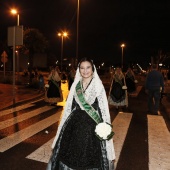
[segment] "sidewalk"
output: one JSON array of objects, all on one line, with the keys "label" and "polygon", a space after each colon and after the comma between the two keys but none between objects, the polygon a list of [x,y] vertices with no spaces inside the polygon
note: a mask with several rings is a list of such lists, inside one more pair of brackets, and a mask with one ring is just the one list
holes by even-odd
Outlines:
[{"label": "sidewalk", "polygon": [[15,86],[15,94],[13,97],[13,85],[7,84],[0,84],[0,110],[1,110],[8,107],[12,107],[13,105],[13,99],[15,99],[15,103],[16,105],[21,103],[37,99],[42,97],[45,95],[42,93],[38,93],[38,90],[36,89],[31,88],[27,87],[24,85]]}]

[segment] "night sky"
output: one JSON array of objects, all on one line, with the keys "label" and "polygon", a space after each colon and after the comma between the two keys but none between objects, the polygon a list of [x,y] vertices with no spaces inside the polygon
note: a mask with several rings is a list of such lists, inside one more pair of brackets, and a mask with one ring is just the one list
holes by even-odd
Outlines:
[{"label": "night sky", "polygon": [[[95,60],[106,61],[117,63],[121,62],[121,43],[125,43],[127,45],[124,49],[124,62],[128,63],[131,62],[136,62],[143,63],[149,61],[151,56],[157,55],[159,50],[161,50],[165,53],[170,52],[170,0],[145,0],[141,1],[133,0],[80,0],[79,27],[79,58],[85,57],[89,57]],[[20,25],[31,28],[37,28],[41,32],[42,32],[49,42],[51,52],[60,58],[61,40],[56,33],[62,30],[67,30],[69,33],[69,38],[64,40],[64,57],[70,58],[76,56],[76,22],[77,0],[58,0],[54,1],[50,0],[37,0],[33,1],[23,0],[1,0],[0,5],[0,42],[7,38],[7,27],[16,25],[17,17],[10,14],[10,8],[15,7],[19,10],[20,20]]]}]

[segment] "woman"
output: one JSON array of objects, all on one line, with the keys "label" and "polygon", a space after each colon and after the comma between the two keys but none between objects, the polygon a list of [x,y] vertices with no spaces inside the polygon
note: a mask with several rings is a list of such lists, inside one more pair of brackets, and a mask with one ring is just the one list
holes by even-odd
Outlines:
[{"label": "woman", "polygon": [[60,102],[64,99],[63,98],[60,86],[61,86],[61,79],[58,74],[57,71],[56,72],[54,68],[52,68],[51,72],[48,78],[49,83],[49,87],[45,94],[45,101],[49,103],[51,104],[49,105],[54,105],[58,102]]},{"label": "woman", "polygon": [[110,89],[108,100],[110,105],[112,105],[116,106],[117,109],[120,106],[124,106],[128,107],[128,105],[127,90],[124,74],[122,72],[121,68],[117,67],[114,75],[113,76],[111,84]]},{"label": "woman", "polygon": [[130,67],[129,67],[125,75],[125,78],[127,87],[127,91],[130,93],[132,93],[136,91],[135,77],[134,73]]},{"label": "woman", "polygon": [[[57,133],[52,146],[53,152],[50,160],[47,167],[47,170],[109,170],[113,170],[113,161],[115,158],[115,154],[112,139],[105,140],[101,140],[96,136],[95,131],[96,125],[100,122],[104,122],[111,123],[107,100],[105,91],[101,81],[91,60],[85,58],[80,61],[76,74],[75,79],[70,90],[69,94],[60,123],[58,129]],[[93,111],[94,114],[90,115]]]}]

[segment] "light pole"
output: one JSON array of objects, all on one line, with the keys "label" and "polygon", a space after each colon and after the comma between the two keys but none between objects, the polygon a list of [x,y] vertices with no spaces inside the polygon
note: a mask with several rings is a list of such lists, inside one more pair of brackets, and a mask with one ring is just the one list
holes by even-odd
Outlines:
[{"label": "light pole", "polygon": [[19,26],[19,14],[17,10],[15,9],[11,9],[11,13],[15,15],[17,15],[17,26]]},{"label": "light pole", "polygon": [[78,50],[79,52],[78,48],[79,42],[78,44],[79,38],[79,0],[77,0],[77,33],[76,46],[76,65],[78,61]]},{"label": "light pole", "polygon": [[122,61],[121,66],[123,70],[123,49],[125,46],[125,44],[121,44],[122,52]]},{"label": "light pole", "polygon": [[[11,13],[14,15],[17,15],[17,26],[19,26],[19,14],[17,10],[15,9],[11,9]],[[17,52],[17,74],[18,76],[17,77],[19,78],[19,49]]]},{"label": "light pole", "polygon": [[62,67],[63,53],[63,45],[64,37],[68,37],[68,33],[66,32],[61,32],[63,33],[58,33],[58,36],[61,37],[61,73],[62,71]]}]

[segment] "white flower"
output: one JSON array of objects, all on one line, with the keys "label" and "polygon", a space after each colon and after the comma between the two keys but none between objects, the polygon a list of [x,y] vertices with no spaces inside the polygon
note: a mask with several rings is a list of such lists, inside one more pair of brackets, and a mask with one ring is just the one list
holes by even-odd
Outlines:
[{"label": "white flower", "polygon": [[95,130],[95,132],[99,138],[106,140],[110,137],[114,136],[113,135],[112,126],[111,125],[104,122],[97,124]]},{"label": "white flower", "polygon": [[133,81],[136,83],[138,83],[138,81],[136,80]]},{"label": "white flower", "polygon": [[125,90],[127,89],[127,86],[122,86],[122,89]]},{"label": "white flower", "polygon": [[49,88],[49,84],[45,84],[45,87],[48,88]]}]

